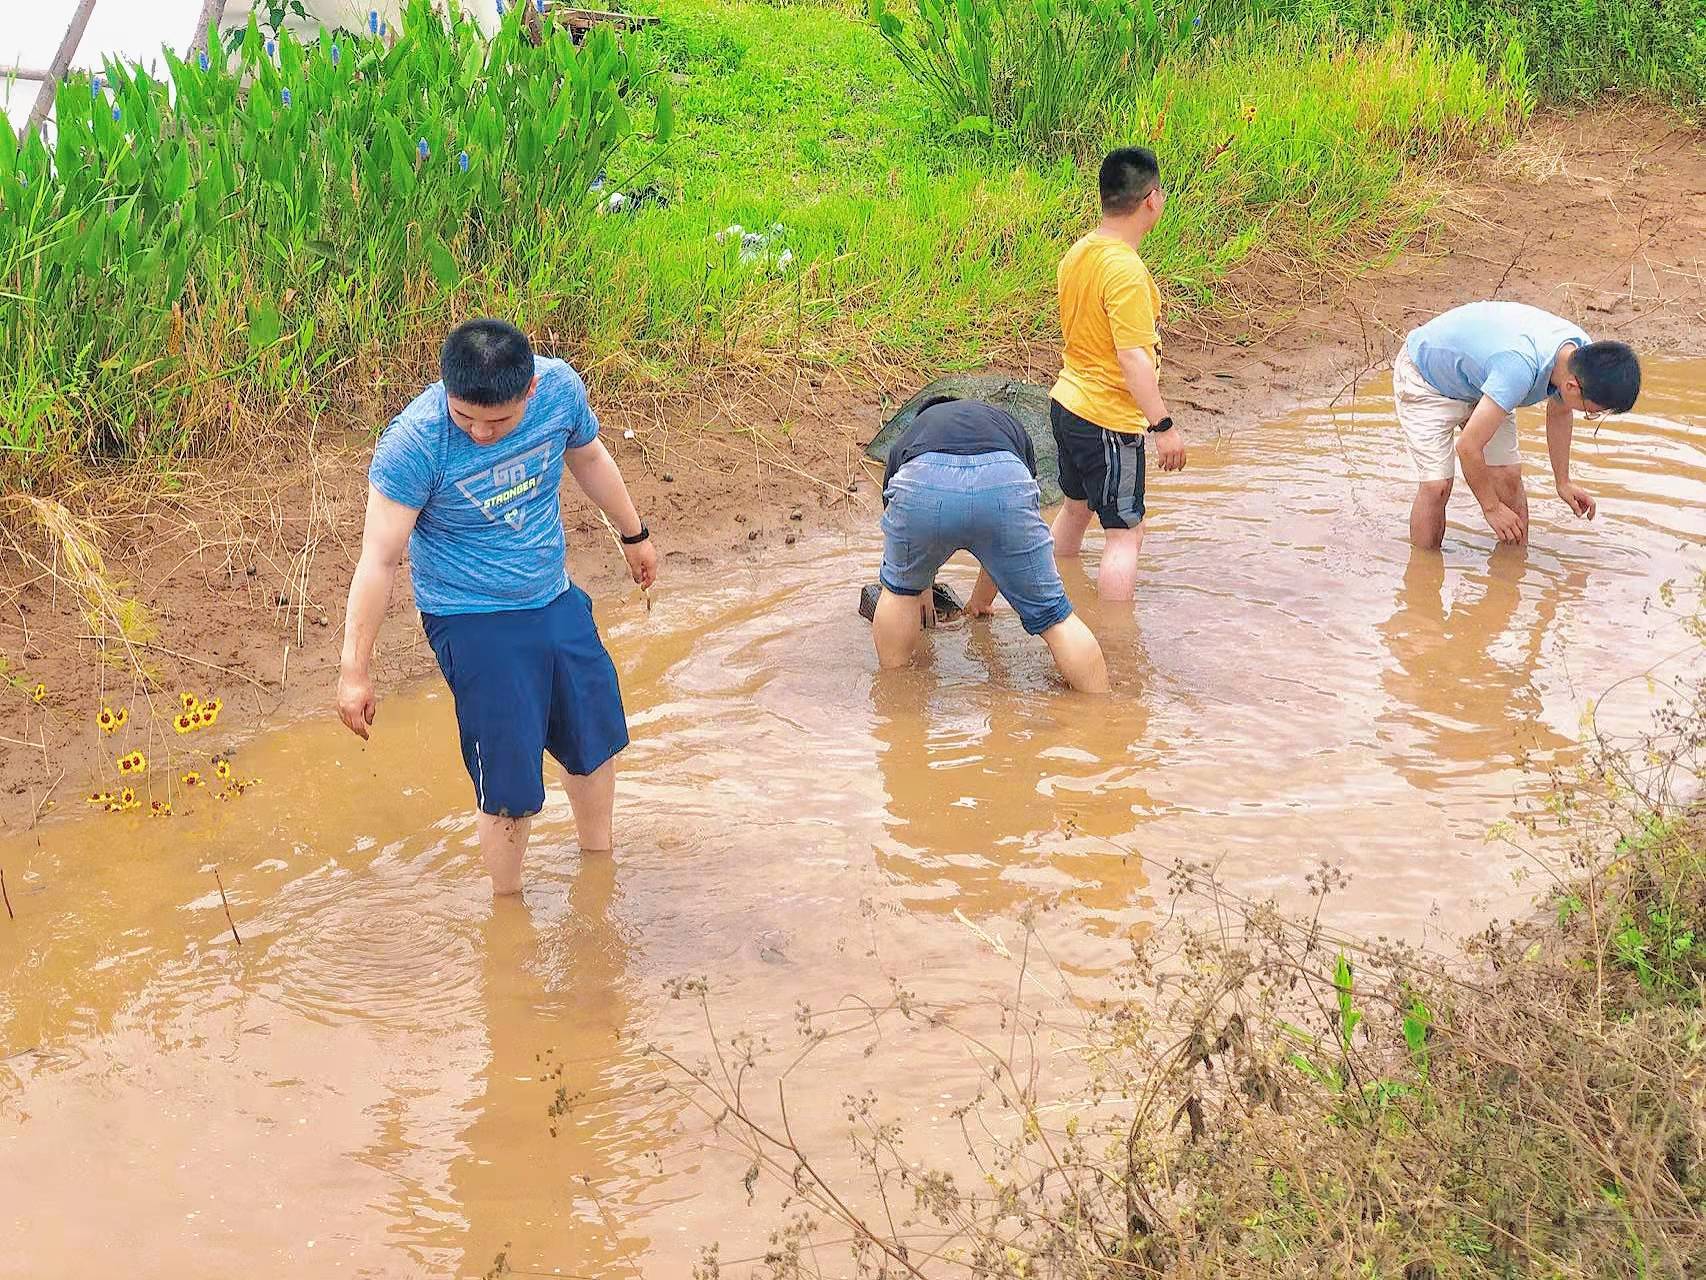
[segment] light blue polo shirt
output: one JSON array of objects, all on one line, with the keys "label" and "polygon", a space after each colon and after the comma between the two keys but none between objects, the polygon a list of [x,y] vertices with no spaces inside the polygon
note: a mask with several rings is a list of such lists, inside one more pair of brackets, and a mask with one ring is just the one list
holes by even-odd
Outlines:
[{"label": "light blue polo shirt", "polygon": [[592,443],[599,428],[580,375],[562,360],[535,356],[537,387],[518,426],[492,445],[478,446],[450,418],[443,382],[432,385],[396,416],[381,435],[369,472],[370,483],[384,496],[420,512],[408,546],[415,604],[424,614],[451,615],[540,608],[568,589],[565,537],[559,501],[566,451]]},{"label": "light blue polo shirt", "polygon": [[1549,382],[1559,349],[1567,343],[1587,346],[1592,339],[1573,323],[1534,307],[1504,300],[1468,304],[1446,312],[1411,332],[1405,348],[1421,377],[1438,393],[1450,399],[1477,404],[1485,394],[1507,411],[1538,403],[1557,391]]}]

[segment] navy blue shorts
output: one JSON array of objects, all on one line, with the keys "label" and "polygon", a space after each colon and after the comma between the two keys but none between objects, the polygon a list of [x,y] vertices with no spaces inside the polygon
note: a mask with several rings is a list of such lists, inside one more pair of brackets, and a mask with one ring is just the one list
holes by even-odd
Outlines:
[{"label": "navy blue shorts", "polygon": [[1088,503],[1104,529],[1138,528],[1145,516],[1145,433],[1116,432],[1084,419],[1050,399],[1051,425],[1057,449],[1060,486],[1065,498]]},{"label": "navy blue shorts", "polygon": [[537,609],[457,615],[421,615],[426,634],[454,696],[463,757],[482,813],[518,818],[538,813],[544,805],[543,756],[547,752],[572,775],[590,775],[628,745],[629,738],[615,667],[597,632],[588,595],[572,585],[548,605]]}]

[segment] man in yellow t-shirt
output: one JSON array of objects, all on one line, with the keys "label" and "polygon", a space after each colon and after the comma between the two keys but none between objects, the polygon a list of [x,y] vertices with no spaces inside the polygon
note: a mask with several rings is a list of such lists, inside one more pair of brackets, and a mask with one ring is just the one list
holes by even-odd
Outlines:
[{"label": "man in yellow t-shirt", "polygon": [[1158,291],[1137,250],[1143,238],[1157,224],[1166,202],[1154,153],[1143,147],[1114,150],[1101,164],[1099,179],[1102,220],[1097,228],[1077,241],[1060,262],[1057,279],[1063,337],[1063,368],[1051,392],[1051,423],[1057,447],[1061,487],[1066,499],[1051,528],[1057,555],[1078,556],[1092,511],[1106,532],[1098,580],[1098,593],[1107,600],[1132,599],[1145,512],[1145,436],[1155,436],[1160,469],[1175,472],[1186,465],[1186,446],[1159,392]]}]

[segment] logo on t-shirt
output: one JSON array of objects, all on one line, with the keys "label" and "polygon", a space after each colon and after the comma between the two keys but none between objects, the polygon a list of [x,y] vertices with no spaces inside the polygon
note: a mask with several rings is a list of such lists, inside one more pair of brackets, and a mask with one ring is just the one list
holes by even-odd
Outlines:
[{"label": "logo on t-shirt", "polygon": [[489,519],[495,522],[501,520],[515,530],[521,530],[526,518],[525,499],[536,491],[542,483],[550,461],[551,445],[545,444],[499,462],[488,470],[479,472],[456,482],[458,490]]}]

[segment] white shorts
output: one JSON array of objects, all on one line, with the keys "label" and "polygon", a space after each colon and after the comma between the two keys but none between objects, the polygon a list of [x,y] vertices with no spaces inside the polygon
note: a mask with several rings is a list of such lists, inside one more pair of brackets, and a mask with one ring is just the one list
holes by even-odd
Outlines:
[{"label": "white shorts", "polygon": [[[1453,480],[1457,471],[1456,436],[1477,406],[1441,395],[1423,379],[1405,348],[1401,348],[1393,363],[1394,401],[1418,482]],[[1507,414],[1484,449],[1485,462],[1490,466],[1515,466],[1520,462],[1515,414]]]}]

